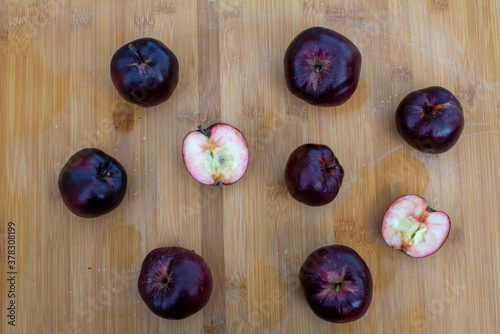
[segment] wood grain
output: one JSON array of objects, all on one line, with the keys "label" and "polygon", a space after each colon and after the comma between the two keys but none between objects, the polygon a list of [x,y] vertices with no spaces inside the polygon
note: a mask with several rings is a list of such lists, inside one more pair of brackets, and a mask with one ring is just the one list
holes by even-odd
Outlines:
[{"label": "wood grain", "polygon": [[[1,194],[0,225],[2,333],[367,333],[495,333],[500,331],[500,212],[500,148],[500,2],[456,0],[382,1],[305,0],[301,1],[229,0],[188,1],[70,0],[6,1],[0,2],[0,188]],[[282,59],[289,42],[303,29],[316,25],[328,27],[348,36],[361,50],[363,57],[361,80],[355,95],[341,107],[325,109],[309,106],[288,93],[283,78]],[[375,292],[369,312],[357,322],[338,326],[318,319],[308,308],[298,282],[298,271],[306,256],[320,246],[337,243],[355,248],[371,267]],[[153,248],[175,244],[199,252],[211,266],[215,283],[212,299],[201,312],[183,321],[168,321],[154,316],[140,299],[136,286],[142,259]],[[180,62],[180,82],[169,102],[147,110],[124,102],[115,91],[109,76],[109,62],[114,51],[127,42],[147,35],[161,40],[174,51]],[[85,147],[97,147],[116,157],[128,171],[130,182],[125,200],[113,213],[88,221],[72,215],[64,206],[57,188],[58,173],[71,154]],[[414,151],[398,136],[393,120],[395,107],[408,92],[431,85],[441,85],[451,90],[463,103],[467,125],[458,144],[446,154],[435,156]],[[237,126],[246,136],[251,153],[247,174],[235,185],[222,188],[205,187],[197,183],[184,169],[181,153],[182,138],[191,130],[220,121]],[[423,195],[435,209],[445,210],[452,219],[451,235],[442,249],[430,258],[415,260],[386,247],[379,230],[384,210],[396,197],[408,193]],[[347,173],[338,198],[328,206],[310,209],[289,197],[283,181],[284,166],[291,150],[306,142],[325,143],[333,149]],[[9,288],[7,258],[8,222],[16,223],[16,327],[8,325]]]}]

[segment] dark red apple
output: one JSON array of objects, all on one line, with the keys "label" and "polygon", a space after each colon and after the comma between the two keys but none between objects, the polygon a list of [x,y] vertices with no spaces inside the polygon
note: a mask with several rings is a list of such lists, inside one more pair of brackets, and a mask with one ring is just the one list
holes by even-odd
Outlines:
[{"label": "dark red apple", "polygon": [[167,100],[173,93],[178,83],[179,69],[179,63],[174,53],[166,46],[161,42],[152,38],[141,38],[126,44],[117,50],[112,58],[110,68],[112,82],[119,93],[126,101],[136,104],[142,107],[151,107],[159,104]]},{"label": "dark red apple", "polygon": [[444,88],[435,86],[415,91],[409,94],[401,101],[396,110],[395,117],[397,130],[409,145],[416,149],[426,153],[432,153],[436,154],[446,152],[457,143],[464,127],[464,115],[462,107],[459,101],[451,92]]},{"label": "dark red apple", "polygon": [[200,125],[198,130],[188,133],[183,140],[182,152],[184,163],[188,172],[198,181],[207,185],[230,185],[235,183],[245,174],[248,164],[249,151],[247,143],[242,133],[237,129],[227,124],[219,123],[210,126],[204,130]]},{"label": "dark red apple", "polygon": [[405,195],[395,200],[386,211],[382,224],[382,235],[387,244],[393,248],[402,251],[409,256],[418,258],[428,256],[439,250],[446,240],[449,234],[451,223],[449,216],[446,213],[437,211],[429,207],[427,201],[422,197],[415,195]]},{"label": "dark red apple", "polygon": [[286,85],[292,94],[313,105],[327,107],[338,106],[346,102],[353,94],[357,88],[361,70],[362,57],[358,48],[346,37],[330,29],[319,27],[313,27],[303,31],[292,40],[285,53],[284,60],[284,69]]},{"label": "dark red apple", "polygon": [[307,301],[313,312],[320,318],[330,322],[343,323],[354,321],[360,318],[367,312],[372,299],[373,285],[372,278],[369,268],[357,252],[348,247],[339,244],[320,248],[311,253],[300,268],[299,279]]},{"label": "dark red apple", "polygon": [[79,216],[86,218],[93,218],[110,212],[116,208],[122,201],[125,195],[127,186],[127,174],[124,168],[117,160],[98,149],[94,148],[88,148],[80,150],[76,153],[66,162],[59,175],[58,184],[62,199],[71,212]]},{"label": "dark red apple", "polygon": [[285,183],[291,196],[298,201],[310,206],[320,206],[325,205],[333,201],[337,195],[341,186],[344,175],[344,171],[342,167],[331,149],[327,145],[313,144],[305,144],[295,149],[290,155],[285,168]]},{"label": "dark red apple", "polygon": [[211,271],[204,259],[193,251],[178,247],[155,248],[144,259],[138,281],[138,290],[144,302],[153,313],[163,318],[174,320],[183,319],[192,315],[202,309],[208,302],[211,295],[213,284]]}]

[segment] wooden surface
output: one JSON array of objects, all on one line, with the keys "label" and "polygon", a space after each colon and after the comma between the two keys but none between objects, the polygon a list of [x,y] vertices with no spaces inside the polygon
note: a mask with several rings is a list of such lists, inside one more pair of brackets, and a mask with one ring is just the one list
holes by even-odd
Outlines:
[{"label": "wooden surface", "polygon": [[[26,1],[9,0],[0,2],[0,158],[1,333],[440,333],[498,333],[500,329],[500,216],[498,206],[500,195],[500,2],[455,0],[385,1],[268,1],[264,0],[152,1],[115,0],[73,1],[66,0]],[[326,109],[312,107],[292,96],[284,85],[282,59],[287,45],[301,30],[314,25],[329,27],[349,37],[363,53],[361,81],[355,95],[342,107]],[[366,260],[374,280],[373,302],[367,314],[358,322],[337,326],[320,320],[308,309],[298,282],[298,270],[308,254],[318,247],[338,243],[353,247]],[[140,299],[136,286],[143,257],[153,248],[175,244],[200,253],[211,266],[215,285],[211,301],[201,312],[183,321],[168,321],[154,316]],[[147,35],[161,40],[174,51],[180,62],[180,82],[170,101],[146,111],[121,100],[110,80],[109,65],[113,52],[125,43]],[[62,202],[56,183],[60,169],[72,154],[85,147],[97,147],[119,159],[129,173],[129,186],[123,203],[113,213],[88,221],[72,215]],[[408,92],[432,85],[441,85],[453,91],[465,108],[466,125],[459,143],[448,153],[436,156],[414,151],[398,136],[393,119],[395,107]],[[247,173],[236,185],[216,189],[198,184],[185,170],[181,155],[181,141],[187,132],[220,120],[238,127],[247,138],[251,155]],[[409,193],[423,195],[433,207],[447,212],[452,220],[451,236],[440,251],[427,259],[412,259],[386,246],[379,231],[385,209],[396,197]],[[289,196],[283,182],[284,165],[292,149],[309,142],[326,144],[334,150],[347,174],[335,203],[317,209],[301,205]],[[8,290],[7,243],[9,221],[16,223],[15,283],[16,327],[7,325]]]}]

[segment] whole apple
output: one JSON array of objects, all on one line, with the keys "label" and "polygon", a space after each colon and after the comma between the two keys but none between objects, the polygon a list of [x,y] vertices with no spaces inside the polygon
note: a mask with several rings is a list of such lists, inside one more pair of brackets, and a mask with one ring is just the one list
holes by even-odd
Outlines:
[{"label": "whole apple", "polygon": [[459,139],[464,127],[464,115],[462,107],[459,101],[451,92],[444,88],[435,86],[415,91],[409,94],[401,101],[396,110],[395,116],[396,126],[399,133],[409,145],[420,151],[427,153],[439,154],[447,151],[455,145]]},{"label": "whole apple", "polygon": [[216,186],[221,185],[229,185],[233,184],[243,177],[247,168],[249,155],[248,146],[244,136],[239,130],[230,125],[222,123],[216,123],[204,129],[200,125],[198,129],[187,134],[183,140],[182,149],[183,160],[187,170],[193,178],[203,184]]},{"label": "whole apple", "polygon": [[362,57],[358,48],[346,37],[330,29],[319,27],[313,27],[303,31],[292,40],[285,53],[284,60],[284,69],[286,85],[292,94],[312,105],[326,107],[338,106],[346,102],[354,93],[358,85],[361,69]]},{"label": "whole apple", "polygon": [[178,83],[179,71],[179,63],[174,53],[166,46],[161,42],[152,38],[141,38],[126,44],[117,50],[111,60],[110,70],[112,82],[119,93],[126,101],[136,104],[142,107],[151,107],[159,104],[167,100],[173,93]]},{"label": "whole apple", "polygon": [[351,248],[340,245],[333,245],[317,249],[307,257],[300,270],[299,277],[307,302],[314,313],[323,320],[338,323],[344,323],[354,321],[362,317],[367,311],[372,300],[373,286],[372,277],[369,269],[364,260]]},{"label": "whole apple", "polygon": [[319,144],[304,144],[295,149],[290,155],[285,168],[285,184],[291,196],[298,201],[310,206],[318,206],[325,205],[333,201],[337,195],[341,186],[344,175],[344,171],[338,160],[335,156],[333,152],[328,146]]},{"label": "whole apple", "polygon": [[437,211],[429,207],[427,201],[422,197],[415,195],[406,195],[400,197],[393,202],[387,210],[384,216],[381,229],[383,237],[387,244],[393,248],[400,250],[409,256],[419,258],[431,255],[440,249],[447,239],[450,231],[451,223],[449,216],[443,212]]},{"label": "whole apple", "polygon": [[174,320],[183,319],[192,315],[202,309],[208,302],[211,295],[213,284],[211,271],[204,259],[193,251],[178,247],[155,248],[144,259],[138,281],[138,290],[145,303],[153,313],[163,318]]},{"label": "whole apple", "polygon": [[66,163],[59,174],[58,185],[63,201],[70,211],[79,216],[86,218],[93,218],[110,212],[116,208],[122,201],[125,195],[127,186],[127,174],[124,168],[117,160],[98,149],[94,148],[87,148],[79,151],[72,156]]}]

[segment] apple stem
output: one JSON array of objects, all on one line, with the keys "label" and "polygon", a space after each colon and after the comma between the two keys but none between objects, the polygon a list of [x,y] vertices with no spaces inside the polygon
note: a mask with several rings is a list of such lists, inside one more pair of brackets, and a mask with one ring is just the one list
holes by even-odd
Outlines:
[{"label": "apple stem", "polygon": [[337,292],[339,292],[341,288],[342,284],[340,283],[336,283],[334,286],[334,290]]},{"label": "apple stem", "polygon": [[133,53],[139,63],[139,64],[143,64],[144,62],[138,53],[136,48],[133,44],[129,44],[128,47]]},{"label": "apple stem", "polygon": [[166,276],[163,276],[158,279],[160,280],[152,280],[149,282],[154,283],[168,285],[170,282],[171,284],[172,279],[170,275]]},{"label": "apple stem", "polygon": [[207,133],[202,127],[203,126],[199,125],[198,128],[201,133],[206,136],[209,137]]},{"label": "apple stem", "polygon": [[322,65],[318,64],[317,63],[314,67],[314,71],[317,73],[319,73],[321,71],[322,67]]}]

